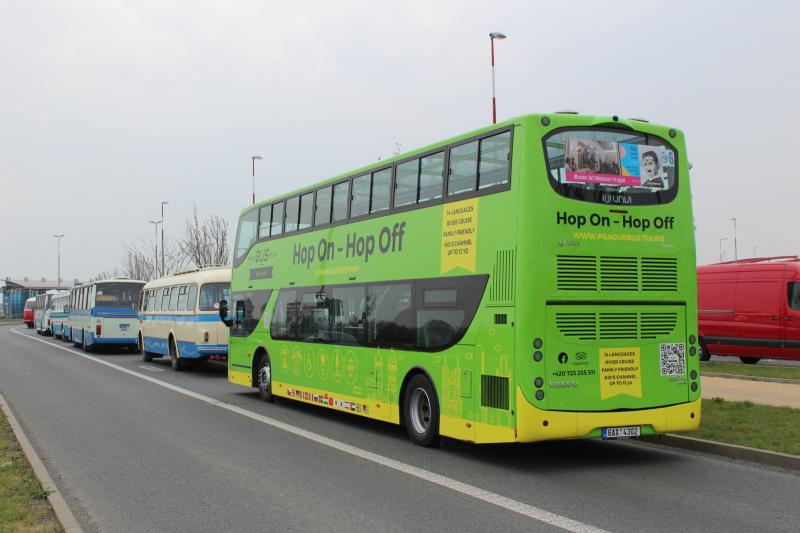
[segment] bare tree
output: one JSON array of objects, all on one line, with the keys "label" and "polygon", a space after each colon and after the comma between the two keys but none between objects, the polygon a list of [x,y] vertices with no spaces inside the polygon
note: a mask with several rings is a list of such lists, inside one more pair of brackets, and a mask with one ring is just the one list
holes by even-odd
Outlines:
[{"label": "bare tree", "polygon": [[206,220],[200,220],[196,205],[192,218],[187,219],[185,233],[178,245],[189,263],[198,268],[226,265],[229,261],[228,225],[227,221],[216,215],[210,215]]},{"label": "bare tree", "polygon": [[94,277],[90,278],[90,281],[99,281],[103,280],[110,279],[122,276],[118,267],[117,267],[112,270],[107,270],[97,273]]}]

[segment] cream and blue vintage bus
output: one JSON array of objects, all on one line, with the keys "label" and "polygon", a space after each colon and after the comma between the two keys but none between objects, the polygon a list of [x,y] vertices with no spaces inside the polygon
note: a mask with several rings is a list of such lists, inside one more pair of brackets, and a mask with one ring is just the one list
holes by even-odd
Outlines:
[{"label": "cream and blue vintage bus", "polygon": [[220,302],[229,300],[231,269],[227,267],[210,267],[202,269],[182,272],[146,283],[142,293],[139,313],[141,330],[139,342],[143,360],[149,363],[155,357],[170,357],[173,370],[183,370],[188,363],[204,360],[226,360],[228,352],[228,329],[219,316]]},{"label": "cream and blue vintage bus", "polygon": [[34,307],[34,326],[37,334],[44,335],[48,335],[53,334],[47,319],[47,315],[52,304],[52,297],[59,291],[55,290],[49,290],[44,293],[37,295]]},{"label": "cream and blue vintage bus", "polygon": [[69,314],[69,325],[73,344],[81,347],[88,352],[100,346],[124,346],[135,352],[138,348],[139,328],[137,306],[144,281],[120,278],[92,282],[74,287],[71,291]]},{"label": "cream and blue vintage bus", "polygon": [[68,311],[69,313],[70,290],[63,290],[53,294],[50,307],[45,314],[45,319],[49,325],[51,333],[55,338],[59,339],[63,338],[66,329],[68,329],[69,318]]}]

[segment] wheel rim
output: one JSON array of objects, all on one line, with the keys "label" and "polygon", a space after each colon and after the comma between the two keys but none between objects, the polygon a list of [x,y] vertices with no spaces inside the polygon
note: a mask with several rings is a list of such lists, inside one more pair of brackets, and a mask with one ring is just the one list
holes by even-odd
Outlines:
[{"label": "wheel rim", "polygon": [[426,391],[421,388],[417,388],[412,393],[410,403],[410,416],[412,425],[416,433],[423,434],[427,432],[431,424],[431,406],[430,399]]},{"label": "wheel rim", "polygon": [[265,362],[262,366],[259,371],[258,377],[259,381],[259,386],[262,391],[266,392],[270,390],[271,380],[271,370],[269,362]]}]

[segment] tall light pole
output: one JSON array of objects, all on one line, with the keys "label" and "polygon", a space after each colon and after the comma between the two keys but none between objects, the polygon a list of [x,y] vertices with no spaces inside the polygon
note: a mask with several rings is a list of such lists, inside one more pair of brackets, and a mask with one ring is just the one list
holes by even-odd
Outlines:
[{"label": "tall light pole", "polygon": [[162,245],[161,254],[161,276],[165,275],[165,268],[164,251],[165,247],[164,240],[164,206],[170,203],[168,201],[161,201],[161,213],[162,217],[161,220],[162,224],[161,229],[161,241]]},{"label": "tall light pole", "polygon": [[724,241],[729,240],[727,239],[729,238],[725,237],[719,239],[719,248],[720,258],[720,262],[724,262],[724,256],[723,249],[722,245]]},{"label": "tall light pole", "polygon": [[495,85],[495,71],[494,48],[494,40],[502,40],[506,38],[505,34],[501,32],[490,32],[491,54],[492,80],[492,109],[493,123],[496,123],[496,108]]},{"label": "tall light pole", "polygon": [[60,262],[60,244],[61,238],[65,237],[65,234],[54,234],[53,237],[57,238],[58,246],[58,259],[57,282],[57,286],[60,290],[61,285]]},{"label": "tall light pole", "polygon": [[255,181],[254,176],[255,178],[255,161],[263,159],[261,156],[257,155],[253,155],[252,157],[251,155],[252,165],[252,201],[254,205],[255,203],[255,191],[254,187]]},{"label": "tall light pole", "polygon": [[149,223],[153,224],[155,233],[154,238],[155,251],[155,255],[154,259],[155,259],[154,265],[156,276],[158,278],[158,249],[157,245],[158,239],[158,225],[164,222],[160,220],[156,221],[151,220]]},{"label": "tall light pole", "polygon": [[734,256],[736,261],[738,261],[738,257],[737,238],[737,220],[735,217],[730,219],[733,221],[734,229]]}]

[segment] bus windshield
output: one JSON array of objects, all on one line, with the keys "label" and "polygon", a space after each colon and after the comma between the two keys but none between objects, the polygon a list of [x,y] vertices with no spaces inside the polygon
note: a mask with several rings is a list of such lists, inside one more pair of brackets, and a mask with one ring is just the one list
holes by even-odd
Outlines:
[{"label": "bus windshield", "polygon": [[230,283],[210,283],[202,286],[200,292],[200,303],[199,307],[200,311],[215,311],[219,310],[219,302],[222,300],[230,300]]},{"label": "bus windshield", "polygon": [[96,290],[95,307],[128,308],[134,308],[138,305],[139,297],[142,287],[142,285],[130,283],[115,283],[106,283],[98,284]]},{"label": "bus windshield", "polygon": [[657,137],[638,132],[598,128],[569,128],[558,130],[544,139],[550,181],[554,189],[563,196],[598,203],[614,203],[630,205],[643,205],[667,203],[675,197],[677,190],[677,164],[676,151],[665,141]]}]

